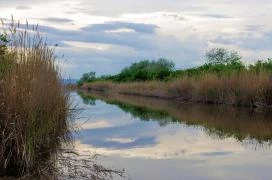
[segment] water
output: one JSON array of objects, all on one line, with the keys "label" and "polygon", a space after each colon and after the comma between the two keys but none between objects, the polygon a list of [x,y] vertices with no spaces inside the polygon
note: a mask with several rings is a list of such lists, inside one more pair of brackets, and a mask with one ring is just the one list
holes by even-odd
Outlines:
[{"label": "water", "polygon": [[80,135],[76,140],[76,145],[77,149],[83,152],[93,152],[104,155],[100,160],[100,163],[108,167],[121,168],[125,168],[127,174],[131,179],[138,180],[165,180],[196,179],[244,179],[248,180],[253,179],[272,179],[272,152],[271,148],[272,130],[272,119],[271,113],[260,110],[251,111],[247,109],[221,106],[194,105],[182,104],[171,101],[131,96],[110,95],[83,93],[72,93],[72,97],[79,107],[84,109],[79,116],[77,123],[81,125]]}]

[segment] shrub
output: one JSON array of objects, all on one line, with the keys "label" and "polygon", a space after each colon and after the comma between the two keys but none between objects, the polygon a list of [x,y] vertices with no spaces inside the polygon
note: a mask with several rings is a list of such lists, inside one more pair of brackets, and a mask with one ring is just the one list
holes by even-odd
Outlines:
[{"label": "shrub", "polygon": [[120,82],[125,81],[137,81],[156,80],[163,80],[167,78],[170,75],[174,68],[174,63],[166,59],[159,59],[158,61],[154,61],[144,60],[137,63],[134,63],[130,66],[122,70],[120,74],[118,75],[116,80]]},{"label": "shrub", "polygon": [[272,59],[270,58],[266,59],[268,60],[258,60],[254,65],[250,65],[249,68],[249,70],[253,71],[257,73],[263,72],[264,71],[268,72],[272,72]]},{"label": "shrub", "polygon": [[154,61],[145,60],[135,63],[134,63],[130,66],[123,69],[119,74],[111,76],[112,75],[106,75],[96,78],[93,74],[87,73],[83,74],[83,75],[79,81],[77,82],[79,86],[81,86],[85,83],[88,83],[96,81],[104,81],[125,82],[141,81],[154,80],[167,80],[171,73],[173,72],[174,68],[174,63],[166,59],[161,59]]},{"label": "shrub", "polygon": [[233,63],[225,64],[205,64],[201,66],[184,70],[180,70],[176,71],[171,74],[171,78],[186,77],[184,76],[191,77],[198,76],[202,76],[206,74],[214,74],[219,76],[228,75],[241,72],[246,70],[246,66],[241,62],[231,62]]}]

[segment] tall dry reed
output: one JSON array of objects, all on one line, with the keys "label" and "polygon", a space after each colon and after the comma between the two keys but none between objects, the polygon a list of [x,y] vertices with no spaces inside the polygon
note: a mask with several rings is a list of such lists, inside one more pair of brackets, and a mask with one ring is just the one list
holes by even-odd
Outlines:
[{"label": "tall dry reed", "polygon": [[272,107],[272,74],[269,72],[262,72],[244,71],[242,72],[219,76],[215,74],[206,74],[200,77],[183,77],[167,82],[152,81],[146,82],[118,83],[114,83],[106,81],[102,82],[96,82],[83,85],[83,89],[109,91],[124,94],[131,94],[135,95],[148,96],[177,99],[183,101],[191,101],[204,103],[221,104],[227,104],[236,106],[265,107]]},{"label": "tall dry reed", "polygon": [[1,145],[0,152],[0,176],[8,176],[39,175],[48,173],[51,168],[48,162],[54,162],[54,153],[62,140],[68,140],[69,123],[67,119],[69,106],[69,98],[68,93],[63,87],[61,81],[60,71],[55,62],[55,57],[53,49],[49,48],[43,38],[38,32],[36,27],[30,28],[26,24],[26,29],[22,30],[19,25],[12,22],[9,28],[5,32],[9,40],[6,51],[4,56],[0,56],[0,67],[4,62],[8,62],[9,66],[4,68],[5,71],[0,78],[0,138]]}]

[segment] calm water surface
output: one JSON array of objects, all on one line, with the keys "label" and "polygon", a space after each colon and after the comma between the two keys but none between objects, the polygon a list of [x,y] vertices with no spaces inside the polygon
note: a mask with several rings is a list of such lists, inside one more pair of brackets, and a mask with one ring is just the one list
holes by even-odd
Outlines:
[{"label": "calm water surface", "polygon": [[74,92],[71,96],[79,108],[84,108],[79,116],[78,123],[82,128],[79,133],[80,135],[76,140],[76,146],[78,150],[85,152],[94,152],[104,155],[99,162],[108,167],[125,168],[126,172],[131,179],[140,180],[169,180],[192,179],[243,179],[248,180],[265,179],[269,180],[272,179],[272,151],[271,147],[272,131],[272,118],[271,113],[262,111],[250,111],[246,109],[240,109],[228,107],[207,106],[182,104],[171,101],[131,96],[110,95],[83,93],[79,93]]}]

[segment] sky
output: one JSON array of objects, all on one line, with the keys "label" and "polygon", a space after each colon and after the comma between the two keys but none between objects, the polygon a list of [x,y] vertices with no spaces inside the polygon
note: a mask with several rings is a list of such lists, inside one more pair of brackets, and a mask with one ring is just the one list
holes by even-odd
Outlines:
[{"label": "sky", "polygon": [[161,0],[46,0],[0,0],[0,18],[7,22],[12,16],[23,24],[27,18],[29,24],[39,24],[39,30],[47,39],[49,45],[59,44],[55,49],[64,77],[77,79],[85,72],[95,71],[98,75],[118,73],[120,70],[134,62],[146,59],[168,58],[176,64],[176,69],[183,69],[203,64],[205,60],[205,51],[215,47],[221,47],[239,51],[245,63],[252,63],[259,59],[264,59],[272,57],[272,0]]}]

